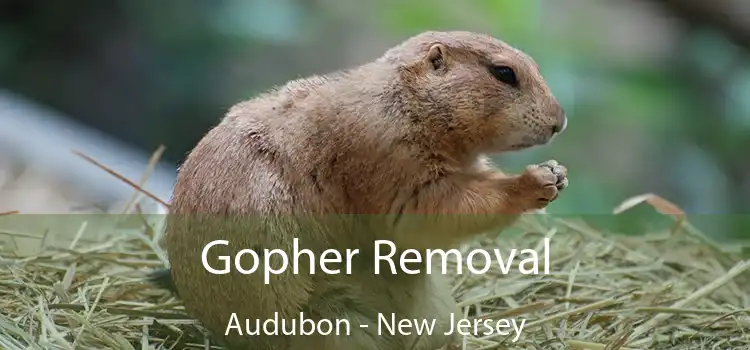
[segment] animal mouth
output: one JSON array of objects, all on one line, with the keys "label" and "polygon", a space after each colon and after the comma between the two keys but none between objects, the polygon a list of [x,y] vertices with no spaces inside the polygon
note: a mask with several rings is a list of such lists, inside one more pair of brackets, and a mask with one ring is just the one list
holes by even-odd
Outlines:
[{"label": "animal mouth", "polygon": [[511,145],[510,148],[512,150],[518,150],[525,149],[533,147],[550,143],[552,141],[553,137],[536,136],[538,137],[525,137],[518,143]]},{"label": "animal mouth", "polygon": [[521,150],[533,147],[536,144],[530,143],[517,143],[519,144],[514,144],[509,147],[510,150]]},{"label": "animal mouth", "polygon": [[509,144],[505,147],[505,151],[519,151],[538,146],[546,145],[552,142],[556,134],[550,135],[526,135],[516,140],[519,142]]}]

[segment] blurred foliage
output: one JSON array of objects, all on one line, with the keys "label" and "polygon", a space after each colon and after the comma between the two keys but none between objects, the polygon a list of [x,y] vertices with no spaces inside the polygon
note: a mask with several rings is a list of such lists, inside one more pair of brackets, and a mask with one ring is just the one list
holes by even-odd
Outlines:
[{"label": "blurred foliage", "polygon": [[[566,108],[571,121],[568,130],[550,146],[503,156],[501,162],[512,171],[554,157],[570,168],[571,187],[549,210],[550,213],[603,215],[592,221],[620,232],[641,232],[656,221],[647,210],[614,219],[606,215],[623,199],[644,192],[655,192],[681,205],[686,212],[704,214],[699,226],[717,238],[750,238],[748,220],[732,213],[750,213],[750,163],[745,154],[750,149],[750,67],[746,51],[727,43],[721,35],[704,29],[686,29],[666,62],[630,62],[614,59],[597,44],[601,34],[584,20],[573,21],[565,30],[549,31],[542,18],[545,8],[542,0],[477,0],[468,5],[462,1],[384,0],[367,6],[367,13],[334,11],[335,2],[298,0],[167,1],[157,3],[143,0],[101,2],[88,0],[76,4],[22,0],[5,1],[0,15],[0,83],[149,150],[162,143],[170,148],[166,156],[177,163],[229,105],[282,81],[336,66],[333,51],[336,39],[329,38],[332,32],[346,32],[342,27],[326,32],[323,24],[341,17],[366,16],[380,37],[402,38],[427,29],[477,29],[500,37],[535,57],[555,94]],[[334,43],[324,50],[293,51],[318,37]]]}]

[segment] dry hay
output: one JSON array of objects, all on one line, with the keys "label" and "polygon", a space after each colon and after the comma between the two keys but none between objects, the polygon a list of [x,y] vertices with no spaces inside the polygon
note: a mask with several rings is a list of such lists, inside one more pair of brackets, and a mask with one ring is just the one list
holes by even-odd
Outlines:
[{"label": "dry hay", "polygon": [[[691,231],[689,224],[682,222],[679,232],[635,238],[606,236],[579,222],[546,218],[527,222],[524,235],[479,241],[469,248],[499,248],[505,253],[509,247],[539,249],[544,237],[551,238],[550,275],[528,276],[517,274],[502,275],[497,269],[483,275],[455,276],[455,293],[470,318],[523,318],[527,320],[521,340],[511,343],[512,336],[482,336],[465,340],[465,349],[729,349],[750,348],[750,335],[743,330],[750,326],[748,294],[750,279],[746,271],[750,264],[728,253],[719,251]],[[113,239],[84,245],[79,236],[66,248],[30,257],[3,255],[0,282],[0,349],[154,349],[209,348],[201,328],[182,313],[180,303],[166,293],[143,282],[145,273],[162,265],[152,230],[134,232],[116,231]]]}]

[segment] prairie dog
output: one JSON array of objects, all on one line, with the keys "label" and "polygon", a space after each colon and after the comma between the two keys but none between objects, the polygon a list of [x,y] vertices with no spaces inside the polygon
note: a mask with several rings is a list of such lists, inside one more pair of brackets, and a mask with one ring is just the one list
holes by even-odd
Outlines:
[{"label": "prairie dog", "polygon": [[[305,350],[433,350],[448,346],[458,339],[443,334],[449,327],[450,313],[462,317],[445,278],[437,273],[410,275],[374,274],[371,258],[375,240],[391,240],[401,249],[454,248],[464,240],[488,231],[500,231],[513,223],[519,214],[548,206],[568,184],[566,168],[553,161],[528,166],[521,175],[506,174],[490,166],[487,155],[546,144],[567,127],[567,117],[530,56],[489,35],[461,31],[445,32],[431,31],[411,37],[373,61],[354,68],[292,81],[232,107],[220,123],[207,133],[182,164],[173,193],[170,216],[163,242],[171,268],[154,274],[152,280],[174,291],[182,300],[187,311],[231,349]],[[299,238],[299,245],[318,254],[327,249],[360,249],[352,274],[306,273],[308,267],[271,276],[267,285],[261,273],[213,275],[201,263],[201,252],[209,242],[220,239],[229,241],[230,246],[212,248],[208,261],[216,262],[219,255],[235,255],[241,249],[281,249],[291,255],[293,238]],[[233,312],[241,319],[298,318],[302,311],[307,317],[351,320],[350,336],[242,336],[234,332],[224,335]],[[377,314],[396,314],[398,318],[438,319],[436,332],[427,336],[377,334]]]}]

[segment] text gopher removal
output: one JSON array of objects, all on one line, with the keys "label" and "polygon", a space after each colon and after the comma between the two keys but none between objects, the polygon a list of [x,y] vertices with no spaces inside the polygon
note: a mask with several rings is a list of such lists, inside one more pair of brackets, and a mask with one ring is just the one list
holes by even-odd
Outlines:
[{"label": "text gopher removal", "polygon": [[[428,249],[423,252],[412,249],[402,250],[399,255],[394,243],[387,240],[378,240],[374,242],[374,273],[379,275],[382,268],[392,274],[403,273],[408,274],[433,273],[434,259],[439,259],[440,273],[447,274],[449,265],[455,265],[451,262],[451,257],[460,263],[456,265],[456,274],[463,274],[464,266],[472,274],[484,274],[495,266],[504,274],[508,274],[513,266],[515,261],[519,260],[516,266],[519,273],[528,275],[540,273],[540,265],[544,275],[550,273],[549,256],[550,238],[544,238],[542,252],[531,249],[512,249],[506,254],[498,249],[475,249],[465,254],[456,249]],[[316,265],[323,273],[334,275],[344,273],[348,275],[352,273],[352,261],[359,255],[359,249],[346,249],[343,253],[334,249],[325,250],[317,257],[310,249],[300,249],[298,239],[294,237],[291,257],[282,249],[264,249],[260,252],[250,249],[242,249],[233,257],[228,255],[218,256],[216,261],[208,262],[208,255],[211,248],[218,245],[228,246],[230,242],[226,240],[215,240],[206,245],[202,251],[201,259],[204,269],[213,274],[228,274],[233,270],[242,274],[254,274],[262,267],[265,284],[270,284],[271,275],[282,274],[291,267],[294,274],[300,274],[300,261],[304,258],[309,259],[309,274],[317,274]],[[409,268],[410,264],[421,263],[426,263],[425,270]]]}]

